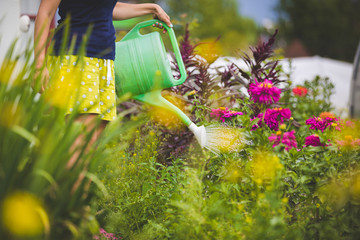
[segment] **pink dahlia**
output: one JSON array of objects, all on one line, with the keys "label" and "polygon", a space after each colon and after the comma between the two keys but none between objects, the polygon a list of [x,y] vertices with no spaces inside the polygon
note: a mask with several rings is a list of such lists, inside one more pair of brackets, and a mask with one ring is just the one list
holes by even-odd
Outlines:
[{"label": "pink dahlia", "polygon": [[255,103],[259,103],[269,105],[278,102],[279,98],[280,98],[281,90],[278,88],[273,86],[272,82],[271,81],[266,79],[262,82],[257,82],[255,78],[255,85],[254,83],[250,83],[248,91],[250,95],[250,97]]},{"label": "pink dahlia", "polygon": [[221,120],[224,123],[226,118],[230,118],[237,115],[243,115],[243,113],[242,112],[230,111],[229,111],[227,107],[221,107],[217,109],[212,109],[212,112],[210,114],[211,117],[214,117]]},{"label": "pink dahlia", "polygon": [[336,123],[340,120],[334,117],[328,117],[324,118],[318,117],[314,117],[306,120],[306,125],[310,125],[310,128],[308,129],[319,130],[323,132],[329,127],[331,126],[335,126],[335,129],[340,130],[339,126]]},{"label": "pink dahlia", "polygon": [[323,146],[325,145],[321,143],[320,140],[319,136],[315,134],[313,135],[307,136],[305,139],[305,145],[308,146]]},{"label": "pink dahlia", "polygon": [[297,143],[295,135],[294,136],[295,131],[293,130],[289,132],[285,132],[282,134],[273,134],[270,136],[269,137],[269,141],[273,143],[273,148],[281,143],[285,145],[285,150],[289,151],[292,148],[297,148]]},{"label": "pink dahlia", "polygon": [[258,128],[262,126],[262,120],[264,120],[265,124],[271,129],[276,131],[279,129],[279,125],[283,123],[286,120],[284,119],[289,120],[291,117],[291,110],[287,108],[275,108],[271,109],[267,109],[265,113],[265,116],[263,116],[263,113],[258,114],[257,117],[251,119],[251,121],[255,120],[256,119],[260,119],[257,124],[252,126],[252,130],[256,130]]},{"label": "pink dahlia", "polygon": [[267,109],[265,113],[264,121],[268,126],[270,129],[275,130],[277,131],[279,128],[279,124],[283,123],[285,119],[290,119],[291,115],[291,110],[287,108],[275,108],[271,109]]}]

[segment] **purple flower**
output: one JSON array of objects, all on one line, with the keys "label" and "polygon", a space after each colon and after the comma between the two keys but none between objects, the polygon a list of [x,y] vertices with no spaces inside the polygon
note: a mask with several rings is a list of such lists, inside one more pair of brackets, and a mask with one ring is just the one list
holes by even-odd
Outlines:
[{"label": "purple flower", "polygon": [[270,137],[269,135],[269,141],[272,142],[273,142],[273,148],[281,143],[285,145],[285,150],[289,151],[292,148],[297,148],[297,143],[295,135],[294,136],[295,131],[293,130],[289,132],[284,132],[282,135],[281,132],[274,134],[273,133]]},{"label": "purple flower", "polygon": [[[113,240],[117,240],[122,239],[121,237],[117,238],[119,237],[116,237],[114,233],[108,233],[102,228],[99,229],[100,234],[107,239]],[[93,239],[98,240],[96,239],[100,239],[100,237],[96,235],[95,236],[94,234]]]},{"label": "purple flower", "polygon": [[[319,131],[323,132],[329,127],[333,124],[337,125],[338,124],[334,124],[340,120],[334,117],[328,117],[324,118],[318,117],[314,117],[306,120],[306,125],[310,125],[310,129],[317,130],[321,130]],[[337,127],[336,129],[340,130],[341,129]]]},{"label": "purple flower", "polygon": [[305,145],[308,146],[323,146],[326,144],[322,144],[320,141],[320,139],[318,135],[314,134],[314,135],[307,136],[305,139]]},{"label": "purple flower", "polygon": [[272,109],[267,109],[265,113],[265,115],[263,118],[263,113],[257,114],[259,115],[255,118],[251,119],[252,120],[259,118],[260,120],[257,124],[252,126],[252,130],[256,130],[258,128],[262,126],[262,120],[264,120],[265,124],[271,129],[276,131],[279,129],[279,125],[283,123],[286,119],[287,120],[291,118],[291,110],[287,108],[274,108]]},{"label": "purple flower", "polygon": [[258,102],[259,103],[269,105],[278,102],[279,98],[280,98],[281,90],[278,88],[273,86],[271,81],[266,79],[262,82],[257,82],[255,78],[255,84],[250,82],[248,91],[251,99],[256,103]]},{"label": "purple flower", "polygon": [[212,112],[210,114],[211,117],[214,117],[221,120],[224,123],[226,118],[230,118],[237,115],[243,115],[243,113],[242,112],[230,111],[229,111],[227,107],[221,107],[217,109],[212,109]]},{"label": "purple flower", "polygon": [[286,119],[290,119],[291,115],[291,110],[287,108],[274,108],[272,109],[267,109],[265,113],[264,121],[268,126],[270,129],[275,130],[277,131],[279,128],[279,124],[283,123],[285,120]]}]

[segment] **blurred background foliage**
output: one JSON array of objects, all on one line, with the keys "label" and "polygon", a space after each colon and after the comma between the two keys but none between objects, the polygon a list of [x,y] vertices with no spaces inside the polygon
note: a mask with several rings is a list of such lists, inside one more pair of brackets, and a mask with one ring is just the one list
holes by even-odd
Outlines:
[{"label": "blurred background foliage", "polygon": [[238,12],[238,2],[234,0],[187,0],[179,1],[175,0],[151,1],[143,1],[130,1],[133,2],[153,2],[161,5],[167,11],[175,25],[175,31],[181,31],[176,34],[179,35],[183,34],[183,29],[179,29],[176,25],[182,22],[191,22],[192,37],[200,39],[200,41],[207,42],[218,39],[221,46],[221,51],[226,55],[234,55],[236,49],[246,49],[248,45],[256,43],[259,33],[259,29],[254,20],[246,17],[242,17]]},{"label": "blurred background foliage", "polygon": [[[354,58],[356,49],[360,39],[360,0],[278,0],[274,5],[274,9],[271,9],[276,17],[271,25],[273,29],[269,29],[269,25],[265,27],[248,17],[242,16],[239,10],[243,8],[241,0],[185,0],[181,1],[173,0],[139,0],[137,1],[123,1],[126,2],[154,2],[159,4],[164,7],[174,21],[182,19],[188,22],[197,21],[198,25],[192,32],[192,37],[197,37],[201,40],[208,39],[215,39],[221,36],[219,41],[224,55],[234,55],[236,50],[248,51],[247,45],[255,45],[257,41],[268,37],[270,32],[272,34],[275,28],[279,29],[278,43],[279,47],[285,48],[285,57],[297,57],[304,55],[318,55],[334,59],[352,62]],[[289,48],[293,47],[294,42],[298,42],[303,50],[301,54],[296,56],[292,56],[289,52]],[[265,6],[259,5],[259,12]],[[175,30],[179,30],[175,25]]]},{"label": "blurred background foliage", "polygon": [[319,55],[330,58],[352,62],[354,58],[356,48],[360,40],[360,0],[279,0],[277,10],[279,14],[279,33],[288,43],[296,39],[300,40],[307,49],[311,55]]}]

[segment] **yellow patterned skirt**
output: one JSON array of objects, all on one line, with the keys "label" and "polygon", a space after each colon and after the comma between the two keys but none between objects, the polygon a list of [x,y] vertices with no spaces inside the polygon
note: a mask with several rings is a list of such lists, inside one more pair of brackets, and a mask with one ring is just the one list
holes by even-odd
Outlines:
[{"label": "yellow patterned skirt", "polygon": [[50,86],[46,94],[51,104],[61,108],[65,108],[68,114],[75,112],[80,113],[86,113],[99,114],[103,120],[111,121],[116,118],[116,102],[114,70],[113,60],[87,57],[82,57],[71,55],[69,56],[50,56],[48,60],[48,65],[50,80]]}]

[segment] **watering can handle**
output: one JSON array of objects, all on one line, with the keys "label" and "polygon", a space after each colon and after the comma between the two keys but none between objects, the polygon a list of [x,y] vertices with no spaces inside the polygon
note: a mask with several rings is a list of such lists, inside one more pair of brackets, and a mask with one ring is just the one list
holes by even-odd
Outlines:
[{"label": "watering can handle", "polygon": [[180,79],[176,80],[176,85],[180,85],[181,84],[186,80],[187,76],[185,68],[180,51],[177,42],[175,34],[173,29],[169,27],[163,22],[157,19],[154,19],[146,21],[137,24],[131,31],[140,34],[139,31],[142,28],[150,26],[156,23],[157,22],[162,24],[167,31],[167,32],[169,36],[170,40],[175,56],[179,68],[180,74]]}]

